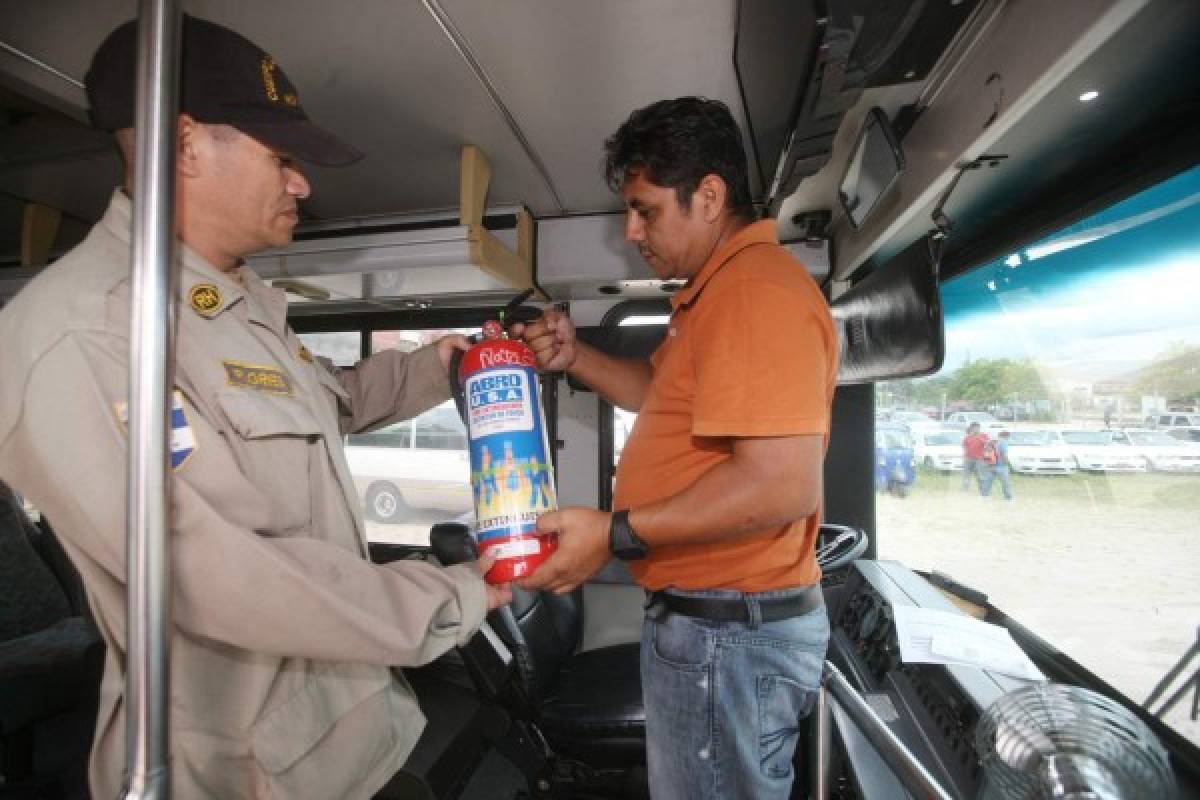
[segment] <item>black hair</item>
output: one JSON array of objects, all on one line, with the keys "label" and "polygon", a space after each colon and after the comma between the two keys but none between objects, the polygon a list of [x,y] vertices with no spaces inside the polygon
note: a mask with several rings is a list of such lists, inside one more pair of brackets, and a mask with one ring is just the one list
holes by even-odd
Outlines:
[{"label": "black hair", "polygon": [[734,215],[749,221],[757,219],[749,187],[747,160],[740,131],[727,106],[722,102],[699,97],[681,97],[657,102],[633,112],[629,117],[605,143],[605,179],[611,190],[618,192],[632,172],[640,173],[653,184],[675,190],[679,204],[686,211],[689,207],[690,198],[706,175],[717,174],[727,186],[727,206]]}]

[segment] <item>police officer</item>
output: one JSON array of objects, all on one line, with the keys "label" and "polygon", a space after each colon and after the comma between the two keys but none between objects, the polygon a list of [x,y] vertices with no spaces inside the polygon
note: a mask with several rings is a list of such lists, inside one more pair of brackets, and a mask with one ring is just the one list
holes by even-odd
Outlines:
[{"label": "police officer", "polygon": [[[178,797],[370,797],[402,765],[425,724],[411,689],[391,666],[423,664],[472,636],[487,610],[509,600],[508,587],[487,587],[475,565],[441,569],[411,560],[379,567],[368,562],[361,513],[340,436],[414,415],[450,397],[444,368],[461,337],[445,339],[410,354],[383,352],[341,372],[309,353],[286,322],[286,298],[245,267],[241,258],[263,248],[287,245],[309,185],[293,159],[331,166],[350,164],[361,155],[309,121],[291,82],[270,55],[236,33],[210,22],[184,17],[181,104],[176,140],[177,218],[182,263],[172,419],[173,510],[171,540],[174,603],[170,718],[174,791]],[[5,357],[0,373],[0,477],[29,497],[55,526],[83,579],[108,651],[89,777],[94,797],[117,797],[124,763],[124,667],[126,656],[125,472],[129,355],[131,170],[115,192],[105,215],[80,245],[38,276],[0,314]],[[111,33],[96,53],[85,81],[94,125],[114,132],[127,165],[132,164],[136,24],[129,22]]]}]

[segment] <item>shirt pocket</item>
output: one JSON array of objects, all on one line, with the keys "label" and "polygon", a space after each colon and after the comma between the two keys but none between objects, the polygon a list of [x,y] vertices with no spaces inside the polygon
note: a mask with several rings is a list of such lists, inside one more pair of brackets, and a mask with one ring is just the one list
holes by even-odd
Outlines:
[{"label": "shirt pocket", "polygon": [[309,529],[312,518],[313,483],[311,473],[322,430],[313,412],[295,397],[282,397],[240,389],[230,389],[217,392],[217,400],[226,418],[230,444],[243,474],[265,499],[268,505],[268,526],[259,533],[289,535]]},{"label": "shirt pocket", "polygon": [[[393,681],[387,668],[368,665],[341,664],[318,666],[299,689],[267,712],[252,726],[251,739],[256,760],[269,775],[272,786],[280,797],[338,797],[396,745],[389,695]],[[355,742],[355,751],[334,752],[348,740]],[[335,741],[326,738],[339,724],[343,729]]]}]

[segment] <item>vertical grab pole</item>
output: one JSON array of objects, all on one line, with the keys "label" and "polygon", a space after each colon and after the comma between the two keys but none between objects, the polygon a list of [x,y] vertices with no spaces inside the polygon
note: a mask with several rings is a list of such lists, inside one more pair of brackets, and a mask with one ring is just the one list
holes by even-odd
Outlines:
[{"label": "vertical grab pole", "polygon": [[130,336],[129,432],[127,507],[127,536],[128,592],[126,710],[126,800],[167,800],[170,796],[168,725],[169,695],[170,583],[168,548],[169,516],[169,430],[173,369],[171,361],[176,276],[173,222],[175,133],[177,113],[180,18],[177,0],[139,0],[136,130],[132,239],[132,316]]},{"label": "vertical grab pole", "polygon": [[814,800],[829,800],[831,793],[831,783],[833,774],[832,763],[832,730],[833,724],[828,692],[823,681],[818,690],[816,701],[811,715],[813,722],[809,767],[811,771],[811,786],[810,797]]}]

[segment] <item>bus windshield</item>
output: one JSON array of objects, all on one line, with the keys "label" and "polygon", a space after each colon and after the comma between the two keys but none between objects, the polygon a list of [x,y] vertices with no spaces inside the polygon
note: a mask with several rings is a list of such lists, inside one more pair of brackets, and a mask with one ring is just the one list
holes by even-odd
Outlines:
[{"label": "bus windshield", "polygon": [[[1200,399],[1200,319],[1196,317],[1195,265],[1200,262],[1200,168],[1193,168],[1065,228],[1045,239],[943,283],[947,358],[936,376],[876,384],[876,406],[881,413],[889,406],[1017,410],[1022,430],[1010,432],[1009,466],[950,471],[922,467],[908,496],[879,492],[876,503],[879,555],[922,570],[939,570],[988,595],[989,601],[1136,702],[1141,702],[1196,640],[1200,577],[1200,473],[1176,461],[1155,459],[1155,452],[1114,444],[1114,430],[1141,427],[1162,408],[1193,408]],[[1200,723],[1190,718],[1185,701],[1164,720],[1192,742],[1200,742]],[[1133,445],[1166,444],[1194,447],[1161,431],[1127,434]],[[1020,446],[1055,444],[1035,457]],[[994,440],[1003,427],[983,431]]]}]

